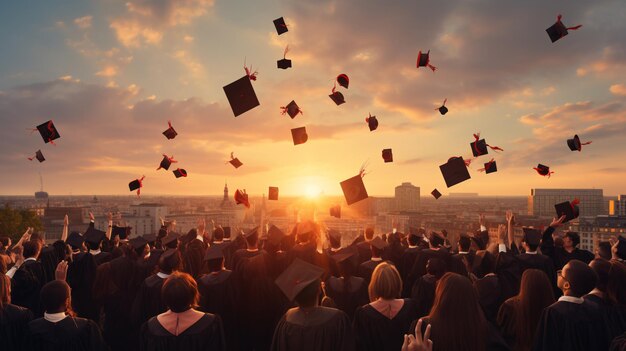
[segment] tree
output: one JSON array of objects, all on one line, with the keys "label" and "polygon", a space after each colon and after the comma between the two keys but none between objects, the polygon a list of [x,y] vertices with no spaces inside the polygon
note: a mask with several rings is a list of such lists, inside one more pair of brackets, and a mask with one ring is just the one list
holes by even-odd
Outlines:
[{"label": "tree", "polygon": [[33,227],[35,231],[39,231],[43,230],[43,226],[40,220],[33,211],[27,210],[16,210],[7,205],[2,209],[0,209],[0,236],[7,236],[11,238],[13,242],[17,242],[21,236],[26,230],[29,227]]}]

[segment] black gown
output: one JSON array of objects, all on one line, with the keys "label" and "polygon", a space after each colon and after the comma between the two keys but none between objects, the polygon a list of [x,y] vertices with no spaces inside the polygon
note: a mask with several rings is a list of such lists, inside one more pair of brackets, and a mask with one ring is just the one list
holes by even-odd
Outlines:
[{"label": "black gown", "polygon": [[326,293],[335,303],[338,309],[339,309],[346,313],[351,321],[357,308],[369,302],[367,285],[364,279],[359,277],[351,277],[347,280],[343,278],[331,277],[326,281]]},{"label": "black gown", "polygon": [[69,316],[56,323],[50,322],[42,318],[34,320],[29,323],[30,343],[32,350],[58,351],[90,351],[109,350],[103,340],[99,329],[95,322],[82,318],[73,318]]},{"label": "black gown", "polygon": [[371,259],[367,261],[360,264],[357,271],[357,275],[365,280],[366,284],[369,284],[373,272],[378,265],[384,261],[380,260],[375,261]]},{"label": "black gown", "polygon": [[80,253],[73,256],[73,261],[68,265],[67,282],[71,288],[72,308],[79,317],[85,318],[97,321],[99,318],[99,306],[92,300],[92,291],[97,269],[97,265],[93,255],[89,253]]},{"label": "black gown", "polygon": [[167,306],[162,302],[161,293],[161,289],[165,281],[165,278],[161,278],[156,274],[154,274],[144,280],[135,297],[131,314],[133,321],[137,327],[139,327],[150,318],[167,311]]},{"label": "black gown", "polygon": [[541,244],[541,252],[546,255],[552,258],[555,270],[561,270],[570,260],[574,259],[579,260],[587,264],[594,259],[594,254],[586,250],[575,248],[571,253],[566,251],[563,247],[556,247],[552,235],[555,228],[549,227],[543,233]]},{"label": "black gown", "polygon": [[33,314],[28,309],[7,303],[0,311],[0,345],[2,349],[17,351],[28,349],[28,324],[33,318]]},{"label": "black gown", "polygon": [[203,275],[198,281],[198,289],[201,296],[199,310],[204,312],[218,315],[222,318],[224,326],[224,333],[226,340],[226,344],[229,350],[236,350],[238,344],[235,321],[236,321],[236,305],[234,283],[232,271],[227,270],[224,270]]},{"label": "black gown", "polygon": [[403,253],[400,260],[400,263],[397,267],[403,281],[403,288],[402,297],[408,297],[415,282],[415,279],[409,279],[409,274],[416,260],[418,255],[421,250],[419,247],[408,247]]},{"label": "black gown", "polygon": [[426,274],[426,266],[429,260],[433,258],[437,258],[441,260],[445,265],[446,272],[449,268],[450,253],[446,249],[442,248],[437,250],[429,249],[421,250],[418,255],[410,271],[409,270],[408,280],[414,282],[422,276]]},{"label": "black gown", "polygon": [[434,302],[435,292],[436,288],[437,280],[435,276],[430,274],[426,274],[418,279],[414,284],[411,292],[410,296],[416,306],[416,312],[417,316],[425,316],[429,314],[431,309]]},{"label": "black gown", "polygon": [[40,291],[45,282],[45,275],[43,267],[40,262],[32,260],[26,260],[17,270],[11,280],[11,300],[13,304],[27,308],[32,311],[35,317],[42,316],[43,314],[40,303]]},{"label": "black gown", "polygon": [[276,327],[273,338],[271,350],[276,351],[318,351],[335,350],[350,351],[355,350],[355,342],[353,333],[348,316],[343,312],[336,309],[324,307],[315,307],[305,312],[299,308],[293,308],[287,311]]},{"label": "black gown", "polygon": [[367,261],[371,259],[371,251],[370,242],[368,241],[363,241],[356,244],[356,247],[358,251],[359,263],[362,263]]},{"label": "black gown", "polygon": [[109,262],[112,258],[112,257],[111,253],[107,252],[101,252],[93,256],[96,264],[98,266],[104,263]]},{"label": "black gown", "polygon": [[156,316],[151,318],[150,320],[142,325],[140,333],[140,345],[139,350],[144,351],[179,351],[226,350],[226,347],[221,318],[218,315],[206,314],[194,324],[177,336],[172,334],[164,328],[158,321]]},{"label": "black gown", "polygon": [[594,302],[585,301],[580,304],[563,301],[558,301],[543,310],[538,327],[533,350],[537,351],[544,350],[560,350],[564,351],[575,350],[585,351],[600,350],[607,350],[609,345],[605,338],[605,334],[602,330],[604,326],[599,308]]},{"label": "black gown", "polygon": [[400,350],[404,340],[404,335],[408,333],[412,321],[418,317],[416,313],[416,307],[411,299],[404,299],[404,304],[394,317],[390,319],[379,312],[369,304],[363,306],[356,311],[353,323],[357,344],[357,349],[360,350],[395,351]]},{"label": "black gown", "polygon": [[485,318],[494,325],[496,322],[498,311],[503,301],[502,298],[500,283],[497,275],[493,274],[489,274],[477,280],[473,283],[478,295],[479,303],[483,311]]}]

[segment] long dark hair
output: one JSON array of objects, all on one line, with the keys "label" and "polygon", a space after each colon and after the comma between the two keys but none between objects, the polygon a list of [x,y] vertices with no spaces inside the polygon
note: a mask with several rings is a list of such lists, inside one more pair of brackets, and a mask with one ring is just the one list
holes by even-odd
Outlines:
[{"label": "long dark hair", "polygon": [[197,239],[193,239],[187,244],[183,260],[184,271],[189,274],[195,279],[197,279],[204,273],[206,273],[206,269],[204,269],[204,258],[205,250],[204,243]]},{"label": "long dark hair", "polygon": [[552,286],[546,273],[537,269],[528,269],[523,272],[520,287],[520,291],[517,297],[518,302],[515,306],[515,332],[517,344],[524,349],[530,349],[533,345],[535,334],[543,309],[554,303],[555,299]]},{"label": "long dark hair", "polygon": [[626,288],[624,283],[626,280],[626,265],[616,260],[611,260],[611,268],[609,272],[607,287],[607,293],[609,301],[614,305],[622,306],[626,306]]},{"label": "long dark hair", "polygon": [[436,290],[433,306],[428,317],[432,326],[431,339],[436,350],[457,350],[482,351],[486,349],[486,339],[488,334],[487,323],[478,301],[478,295],[469,279],[455,273],[447,272],[439,281]]}]

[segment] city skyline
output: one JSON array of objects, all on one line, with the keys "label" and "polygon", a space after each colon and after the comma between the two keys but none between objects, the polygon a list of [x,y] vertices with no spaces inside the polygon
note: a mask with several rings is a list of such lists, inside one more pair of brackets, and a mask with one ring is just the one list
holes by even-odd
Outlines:
[{"label": "city skyline", "polygon": [[[358,174],[360,165],[368,162],[364,183],[370,196],[393,196],[395,187],[407,181],[420,188],[422,198],[436,188],[442,193],[478,193],[483,196],[528,196],[531,188],[602,189],[607,197],[624,193],[623,181],[626,169],[616,162],[626,156],[626,146],[621,141],[626,130],[626,53],[623,35],[626,25],[622,3],[613,0],[560,4],[536,0],[515,4],[498,2],[472,3],[457,1],[424,4],[401,1],[322,1],[313,5],[305,1],[235,1],[189,0],[69,1],[62,5],[43,2],[34,7],[19,1],[0,4],[0,19],[7,30],[0,32],[0,41],[6,49],[0,59],[0,195],[31,195],[39,189],[39,172],[44,177],[44,189],[52,195],[129,195],[128,182],[145,174],[142,195],[219,195],[226,179],[231,191],[242,189],[259,197],[271,186],[279,187],[281,196],[343,195],[339,183]],[[447,189],[438,166],[453,156],[471,156],[470,143],[478,131],[488,142],[505,150],[477,158],[470,166],[471,179]],[[260,72],[253,86],[262,105],[238,117],[234,118],[222,87],[244,76],[243,62]],[[545,32],[560,12],[566,25],[582,24],[583,28],[552,44]],[[53,147],[28,130],[52,118],[61,136]],[[341,89],[347,103],[337,107],[329,98],[335,77],[342,72],[350,76],[350,89]],[[176,180],[170,172],[156,171],[163,154],[173,156],[190,175]],[[437,71],[414,67],[418,51],[429,51]],[[280,108],[295,99],[305,113],[293,119],[280,115]],[[294,147],[289,129],[306,125],[310,140]],[[565,141],[576,134],[592,143],[579,152],[570,152]],[[288,44],[293,67],[283,71],[274,66]],[[283,15],[290,31],[278,37],[271,21]],[[476,171],[493,157],[497,160],[498,172],[487,175]],[[555,171],[551,178],[539,176],[533,169],[540,162]],[[161,135],[170,119],[179,134],[173,141]],[[380,128],[370,133],[364,119],[370,114],[378,117]],[[232,151],[244,163],[238,170],[226,163]],[[394,163],[383,163],[381,149],[393,148]],[[40,149],[47,159],[45,163],[26,160]],[[443,117],[435,109],[447,98],[448,113]]]}]

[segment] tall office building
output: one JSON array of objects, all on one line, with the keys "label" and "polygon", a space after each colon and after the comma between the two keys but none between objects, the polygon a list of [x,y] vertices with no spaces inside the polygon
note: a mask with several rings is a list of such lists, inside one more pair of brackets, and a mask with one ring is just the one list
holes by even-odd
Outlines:
[{"label": "tall office building", "polygon": [[618,195],[618,199],[616,200],[610,200],[609,205],[609,215],[622,216],[626,216],[626,195]]},{"label": "tall office building", "polygon": [[395,205],[397,211],[418,211],[420,204],[420,188],[413,185],[409,182],[404,182],[400,186],[395,187]]},{"label": "tall office building", "polygon": [[531,189],[531,194],[528,199],[528,213],[537,216],[554,217],[556,213],[554,206],[555,204],[576,199],[580,200],[579,208],[581,217],[594,217],[600,215],[605,215],[604,198],[602,189]]}]

